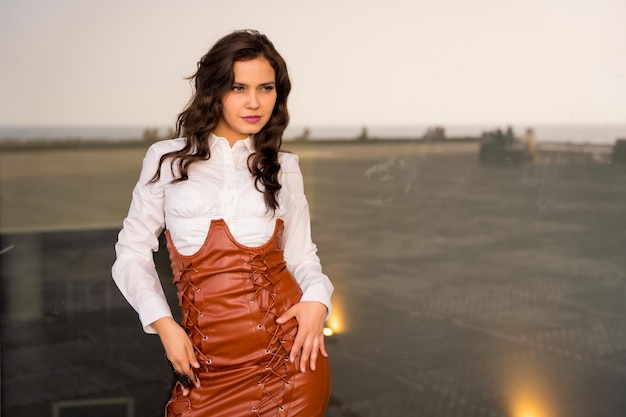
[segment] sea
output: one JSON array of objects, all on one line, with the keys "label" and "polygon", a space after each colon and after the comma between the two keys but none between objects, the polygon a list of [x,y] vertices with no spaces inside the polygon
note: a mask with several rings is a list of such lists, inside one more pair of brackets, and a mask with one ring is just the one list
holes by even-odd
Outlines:
[{"label": "sea", "polygon": [[[443,127],[446,137],[452,138],[467,137],[479,137],[483,132],[492,131],[497,129],[506,130],[509,125],[468,124],[466,125],[417,125],[395,126],[382,125],[322,126],[289,126],[285,132],[284,138],[286,141],[300,138],[304,136],[311,140],[352,140],[363,136],[372,139],[415,139],[423,137],[427,132],[438,127]],[[128,141],[143,139],[146,129],[155,129],[159,138],[169,138],[173,129],[169,126],[99,126],[92,125],[88,126],[0,126],[0,142],[17,141],[21,142],[38,141],[82,140],[86,141],[95,140]],[[626,139],[626,124],[587,124],[583,125],[547,124],[535,125],[511,125],[515,135],[521,135],[531,128],[539,142],[569,143],[611,145],[618,139]]]}]

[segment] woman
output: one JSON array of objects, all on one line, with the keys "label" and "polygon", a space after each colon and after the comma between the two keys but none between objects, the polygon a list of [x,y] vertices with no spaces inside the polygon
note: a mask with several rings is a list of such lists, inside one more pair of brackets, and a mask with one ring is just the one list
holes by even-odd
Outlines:
[{"label": "woman", "polygon": [[[117,259],[113,267],[113,276],[122,293],[137,312],[146,332],[158,333],[174,372],[179,378],[167,407],[167,416],[323,416],[329,399],[330,373],[322,331],[328,313],[333,286],[323,273],[310,236],[310,218],[296,155],[279,152],[284,130],[288,124],[287,99],[291,87],[285,62],[268,39],[257,31],[238,31],[221,38],[200,61],[194,77],[195,94],[177,120],[177,139],[156,142],[147,152],[139,180],[133,192],[132,204],[116,244]],[[174,322],[154,267],[152,252],[158,250],[158,236],[164,227],[182,315],[182,324]]]}]

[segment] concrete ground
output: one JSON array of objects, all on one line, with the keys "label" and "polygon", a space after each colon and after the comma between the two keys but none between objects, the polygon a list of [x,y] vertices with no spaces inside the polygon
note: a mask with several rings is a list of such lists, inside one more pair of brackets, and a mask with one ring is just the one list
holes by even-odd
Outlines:
[{"label": "concrete ground", "polygon": [[[337,333],[327,340],[333,368],[333,392],[327,417],[421,416],[616,417],[626,415],[626,207],[626,166],[564,152],[543,153],[535,163],[480,165],[476,144],[289,144],[300,156],[313,218],[313,233],[325,271],[335,282],[334,311],[328,323]],[[158,338],[143,334],[133,311],[119,295],[109,276],[115,235],[126,212],[144,148],[0,153],[0,223],[2,260],[2,414],[10,416],[124,415],[131,406],[134,416],[159,417],[167,395],[169,377]],[[169,298],[175,299],[164,252],[156,257]]]}]

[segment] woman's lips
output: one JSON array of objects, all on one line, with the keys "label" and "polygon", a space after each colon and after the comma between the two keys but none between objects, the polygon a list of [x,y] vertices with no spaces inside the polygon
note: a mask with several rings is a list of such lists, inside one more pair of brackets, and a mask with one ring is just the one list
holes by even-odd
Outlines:
[{"label": "woman's lips", "polygon": [[242,117],[243,120],[249,123],[256,123],[260,121],[261,120],[261,116],[256,116],[248,116]]}]

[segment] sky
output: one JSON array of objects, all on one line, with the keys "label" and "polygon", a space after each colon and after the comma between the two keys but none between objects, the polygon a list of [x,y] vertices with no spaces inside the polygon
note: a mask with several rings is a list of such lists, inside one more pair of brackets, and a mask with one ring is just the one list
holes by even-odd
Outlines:
[{"label": "sky", "polygon": [[186,77],[194,73],[197,61],[218,38],[236,29],[255,28],[268,35],[287,62],[293,86],[289,101],[292,124],[303,126],[465,124],[549,123],[558,124],[626,124],[626,0],[322,0],[303,2],[291,0],[238,1],[158,0],[0,0],[0,125],[172,125],[192,92]]}]

